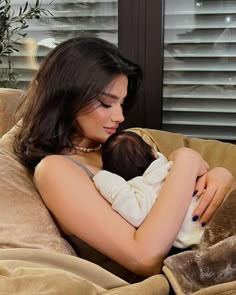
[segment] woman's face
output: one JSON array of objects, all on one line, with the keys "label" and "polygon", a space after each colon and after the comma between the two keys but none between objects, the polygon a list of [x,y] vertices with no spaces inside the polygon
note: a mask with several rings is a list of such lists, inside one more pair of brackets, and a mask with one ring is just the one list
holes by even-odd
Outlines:
[{"label": "woman's face", "polygon": [[127,94],[128,78],[124,75],[120,75],[113,80],[108,86],[103,93],[98,99],[97,103],[94,104],[89,111],[84,114],[78,115],[77,120],[81,131],[84,144],[98,143],[104,143],[111,134],[115,133],[120,123],[124,121],[122,105]]}]

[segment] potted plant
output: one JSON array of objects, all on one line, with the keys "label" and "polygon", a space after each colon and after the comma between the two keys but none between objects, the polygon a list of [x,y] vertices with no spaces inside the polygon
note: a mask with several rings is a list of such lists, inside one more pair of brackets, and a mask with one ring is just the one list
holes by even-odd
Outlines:
[{"label": "potted plant", "polygon": [[[0,0],[0,67],[2,70],[0,76],[0,87],[5,87],[16,88],[16,74],[15,74],[11,64],[11,58],[13,53],[19,51],[20,42],[22,38],[26,37],[27,33],[24,30],[29,26],[27,21],[33,18],[39,19],[42,14],[51,14],[46,8],[42,8],[41,4],[39,0],[35,0],[34,6],[26,2],[24,6],[19,8],[19,13],[16,14],[11,5],[11,0]],[[6,66],[2,67],[3,59],[5,59]]]}]

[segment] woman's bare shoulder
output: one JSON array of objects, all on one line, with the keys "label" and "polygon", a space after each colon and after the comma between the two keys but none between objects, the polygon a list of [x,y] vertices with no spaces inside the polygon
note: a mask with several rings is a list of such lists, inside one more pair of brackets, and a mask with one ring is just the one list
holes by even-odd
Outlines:
[{"label": "woman's bare shoulder", "polygon": [[38,164],[35,169],[35,171],[42,171],[40,170],[45,169],[55,168],[55,164],[57,166],[63,165],[64,162],[65,164],[68,160],[65,156],[61,155],[50,155],[45,157],[38,163]]},{"label": "woman's bare shoulder", "polygon": [[72,173],[74,172],[79,173],[79,171],[84,172],[81,166],[75,164],[73,160],[66,156],[62,155],[49,155],[42,159],[35,168],[35,171],[34,175],[36,179],[40,176],[50,176],[51,173],[56,171],[59,177],[60,173],[65,174],[65,172],[69,172]]},{"label": "woman's bare shoulder", "polygon": [[36,167],[34,174],[34,178],[38,187],[44,187],[46,186],[48,190],[55,185],[60,186],[59,182],[62,181],[62,185],[71,184],[78,183],[79,179],[87,179],[91,182],[90,178],[81,166],[76,165],[73,161],[62,155],[50,155],[42,159]]}]

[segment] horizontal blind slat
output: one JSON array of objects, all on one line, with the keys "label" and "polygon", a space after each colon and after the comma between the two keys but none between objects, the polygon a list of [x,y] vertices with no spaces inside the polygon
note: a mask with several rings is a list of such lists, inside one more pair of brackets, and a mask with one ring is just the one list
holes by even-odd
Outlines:
[{"label": "horizontal blind slat", "polygon": [[199,85],[197,84],[204,85],[234,85],[236,82],[236,73],[234,72],[204,72],[206,71],[198,72],[170,72],[170,71],[164,73],[164,78],[163,83],[165,84],[169,84],[184,85],[188,84]]},{"label": "horizontal blind slat", "polygon": [[224,43],[204,44],[204,43],[196,45],[197,44],[175,44],[169,43],[171,44],[166,44],[164,51],[164,54],[166,61],[168,57],[175,58],[194,57],[198,58],[199,57],[211,57],[209,58],[216,57],[235,57],[236,55],[236,44],[232,43]]},{"label": "horizontal blind slat", "polygon": [[163,114],[163,123],[170,123],[175,125],[177,124],[194,125],[199,126],[203,125],[210,126],[232,126],[236,127],[235,115],[231,113],[212,113],[209,117],[209,112],[168,112],[164,111]]},{"label": "horizontal blind slat", "polygon": [[203,99],[200,101],[197,99],[177,98],[167,98],[166,96],[165,101],[165,105],[163,106],[163,110],[165,111],[178,112],[187,112],[218,113],[235,113],[236,109],[236,99],[232,100],[215,100]]},{"label": "horizontal blind slat", "polygon": [[236,4],[234,1],[230,0],[220,0],[216,1],[210,0],[205,0],[201,1],[178,1],[178,5],[177,6],[175,1],[165,1],[165,14],[168,15],[181,15],[190,14],[194,15],[201,14],[211,14],[216,15],[220,13],[231,13],[235,11],[236,11]]},{"label": "horizontal blind slat", "polygon": [[210,33],[208,29],[203,30],[197,29],[186,33],[186,30],[180,30],[182,29],[174,30],[165,30],[165,35],[164,40],[166,44],[182,44],[186,43],[191,44],[197,44],[208,43],[212,44],[223,43],[236,43],[236,29],[234,28],[228,28],[227,30],[221,29],[214,29],[210,30]]},{"label": "horizontal blind slat", "polygon": [[[185,85],[183,86],[181,85],[176,88],[176,86],[172,87],[168,85],[170,87],[164,86],[163,89],[163,97],[166,98],[171,97],[178,98],[182,98],[195,99],[195,98],[203,100],[207,98],[208,99],[212,99],[216,100],[219,99],[221,100],[228,99],[234,100],[236,97],[236,85],[198,85],[197,86],[193,85]],[[201,101],[198,102],[201,103]]]},{"label": "horizontal blind slat", "polygon": [[167,57],[165,60],[164,69],[166,71],[192,71],[196,72],[201,71],[221,71],[219,72],[228,71],[235,71],[236,69],[236,60],[233,56],[233,58],[226,57],[214,58],[209,57],[207,58],[202,57],[202,58],[197,57],[193,58],[185,57],[175,58],[171,58]]}]

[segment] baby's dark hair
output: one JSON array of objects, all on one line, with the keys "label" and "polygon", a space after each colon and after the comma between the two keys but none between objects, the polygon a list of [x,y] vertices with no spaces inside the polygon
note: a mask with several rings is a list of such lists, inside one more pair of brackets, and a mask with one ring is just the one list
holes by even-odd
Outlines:
[{"label": "baby's dark hair", "polygon": [[137,176],[141,176],[145,171],[150,164],[156,159],[152,147],[145,142],[142,137],[133,132],[129,131],[120,131],[110,136],[104,144],[102,149],[102,153],[103,169],[119,175],[127,181]]}]

